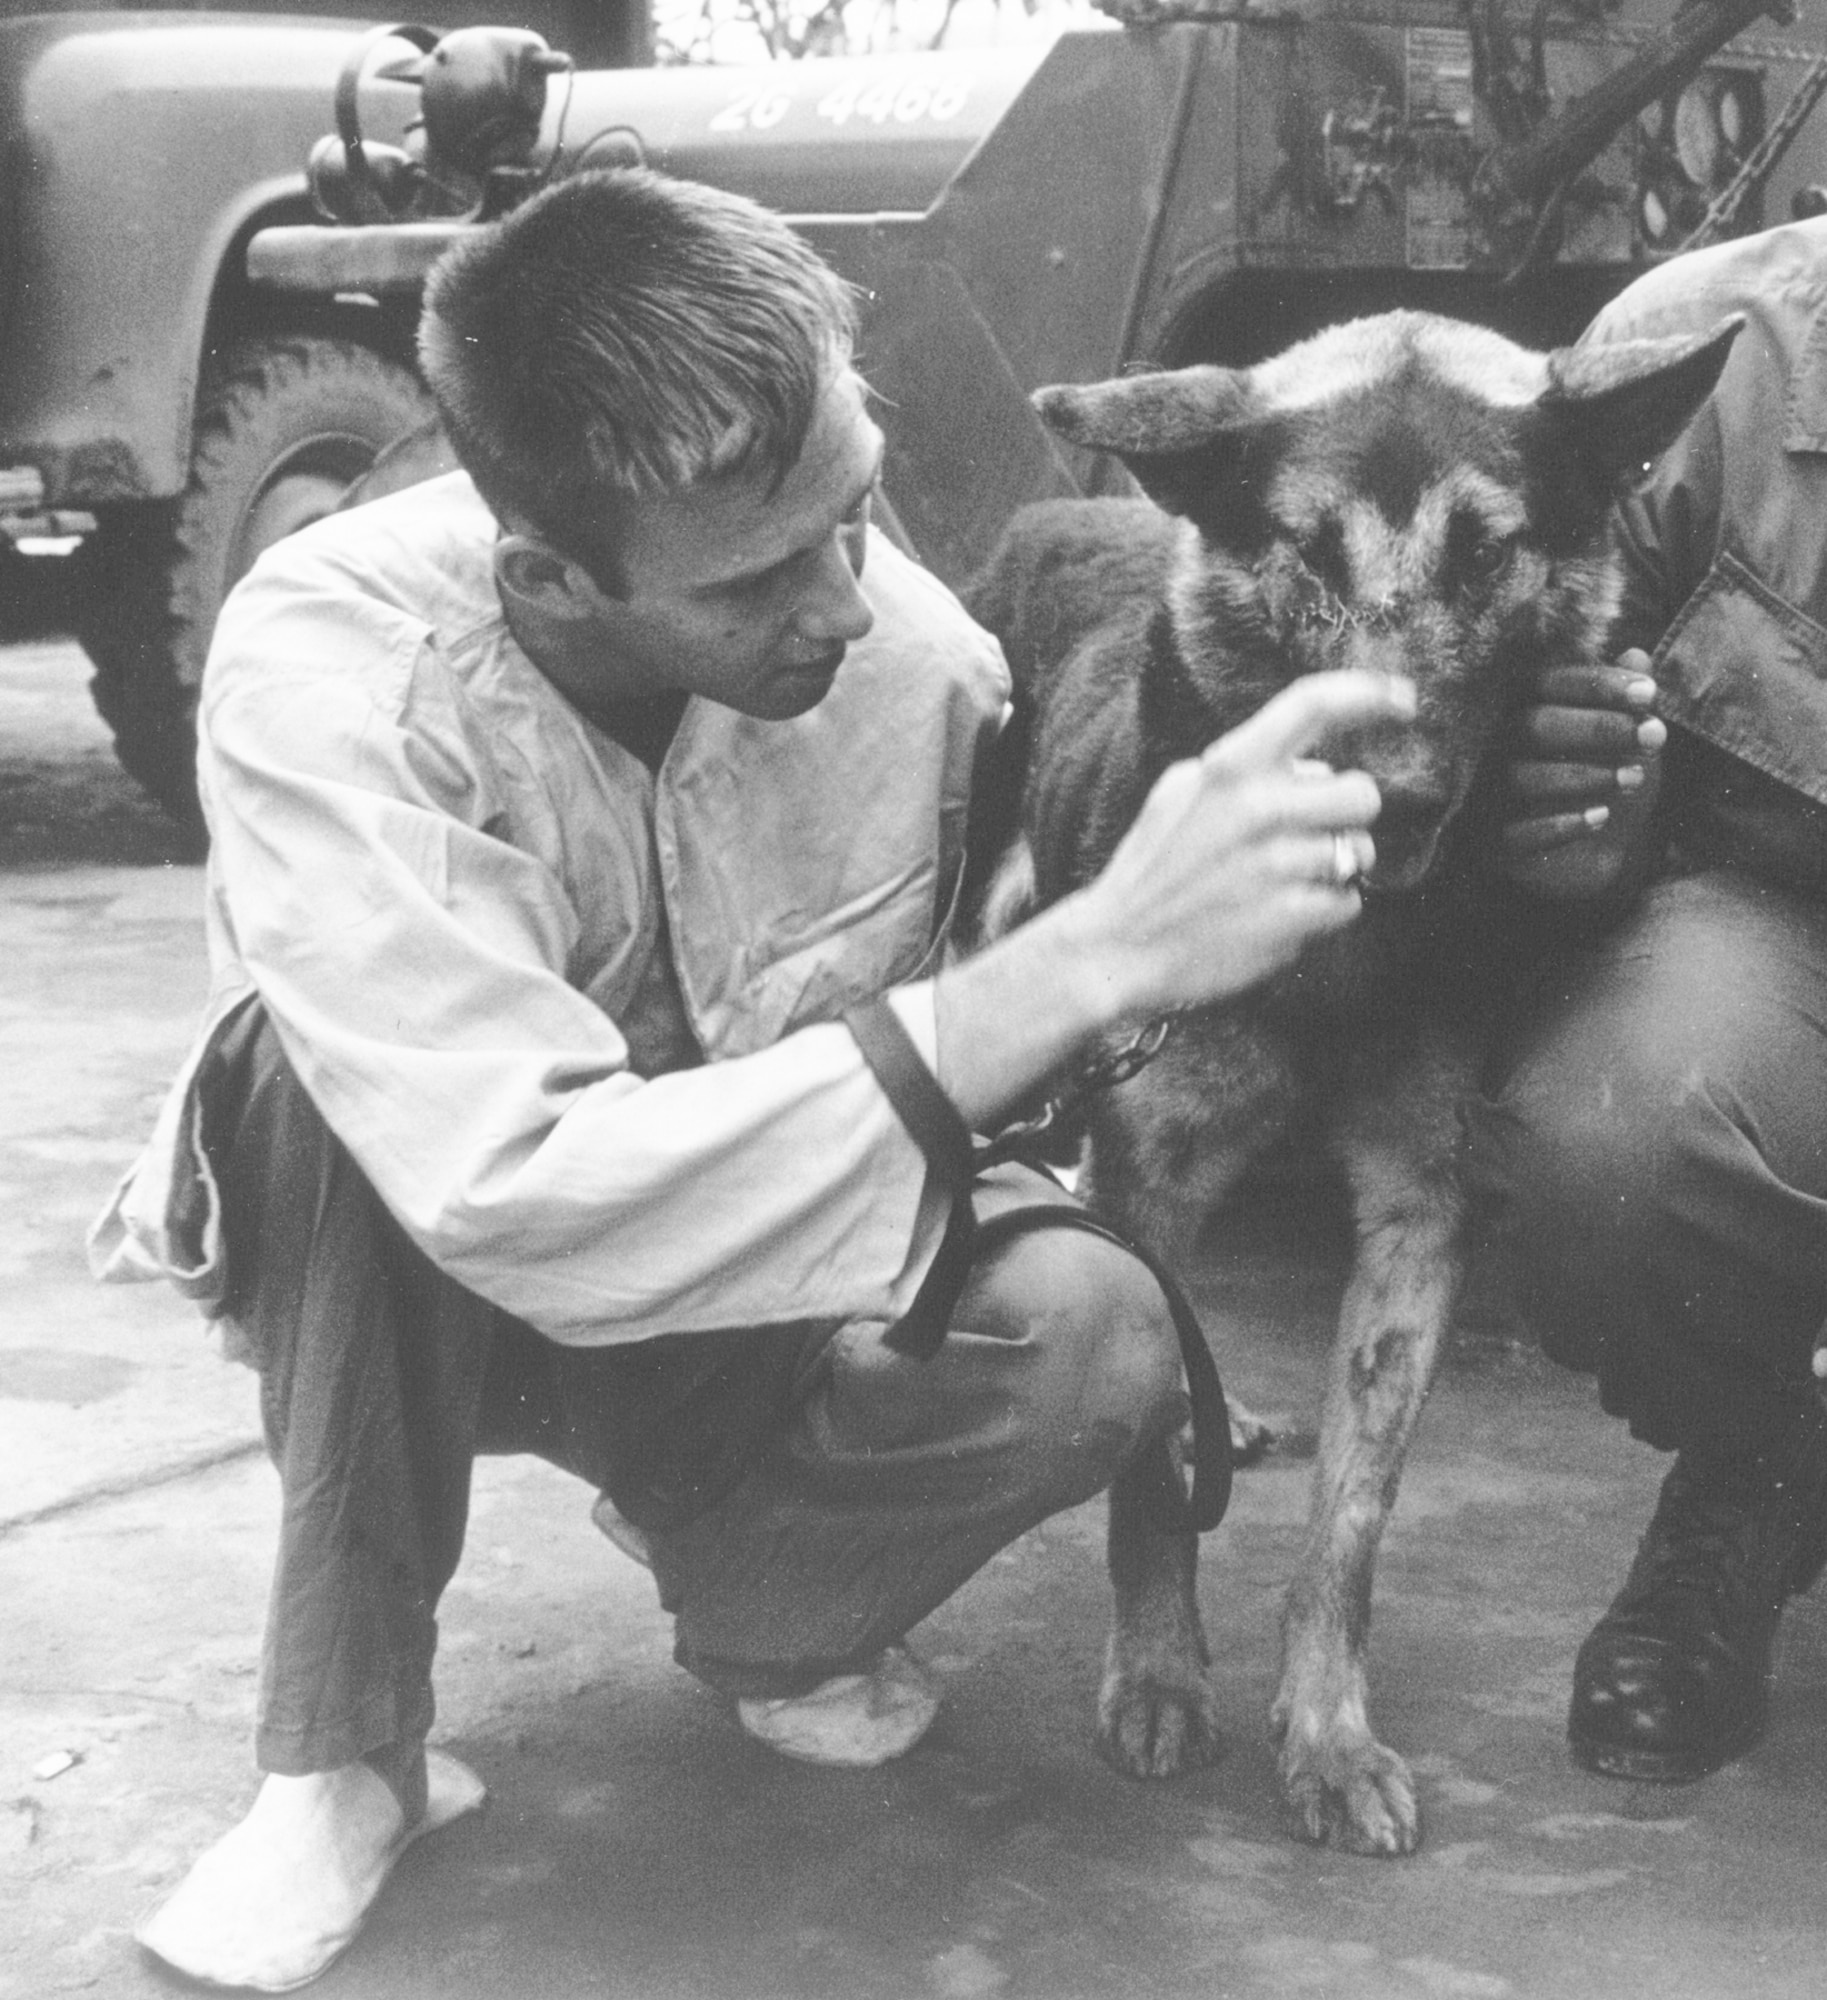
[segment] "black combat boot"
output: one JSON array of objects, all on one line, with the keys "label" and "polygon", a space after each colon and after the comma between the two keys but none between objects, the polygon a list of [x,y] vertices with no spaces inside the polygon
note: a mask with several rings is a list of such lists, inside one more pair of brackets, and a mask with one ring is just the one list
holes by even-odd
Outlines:
[{"label": "black combat boot", "polygon": [[1638,1780],[1679,1783],[1702,1777],[1749,1750],[1765,1732],[1773,1642],[1786,1600],[1813,1583],[1827,1557],[1827,1421],[1812,1403],[1800,1412],[1780,1449],[1759,1454],[1683,1451],[1671,1470],[1623,1588],[1576,1656],[1568,1739],[1576,1762],[1593,1771]]}]

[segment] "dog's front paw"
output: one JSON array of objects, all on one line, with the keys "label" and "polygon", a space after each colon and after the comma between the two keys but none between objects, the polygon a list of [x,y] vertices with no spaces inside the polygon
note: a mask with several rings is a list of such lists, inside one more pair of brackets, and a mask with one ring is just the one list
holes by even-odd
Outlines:
[{"label": "dog's front paw", "polygon": [[1368,1856],[1395,1857],[1412,1854],[1421,1840],[1421,1819],[1413,1778],[1402,1758],[1375,1740],[1367,1730],[1334,1727],[1328,1731],[1283,1733],[1279,1765],[1282,1784],[1297,1835],[1305,1840]]},{"label": "dog's front paw", "polygon": [[1208,1677],[1196,1661],[1156,1655],[1126,1646],[1119,1635],[1111,1639],[1098,1704],[1097,1745],[1105,1759],[1128,1777],[1165,1779],[1218,1760],[1222,1753],[1216,1697]]}]

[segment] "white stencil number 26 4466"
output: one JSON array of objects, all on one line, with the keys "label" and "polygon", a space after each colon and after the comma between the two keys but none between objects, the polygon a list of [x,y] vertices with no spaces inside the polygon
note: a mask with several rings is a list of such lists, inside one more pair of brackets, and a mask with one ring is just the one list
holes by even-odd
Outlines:
[{"label": "white stencil number 26 4466", "polygon": [[[969,84],[961,78],[944,79],[934,84],[918,81],[899,82],[889,77],[866,83],[846,82],[827,92],[815,106],[816,117],[840,127],[853,121],[876,125],[945,122],[957,116],[968,100]],[[787,92],[765,89],[745,90],[712,117],[709,129],[720,132],[767,131],[782,122],[793,104]]]}]

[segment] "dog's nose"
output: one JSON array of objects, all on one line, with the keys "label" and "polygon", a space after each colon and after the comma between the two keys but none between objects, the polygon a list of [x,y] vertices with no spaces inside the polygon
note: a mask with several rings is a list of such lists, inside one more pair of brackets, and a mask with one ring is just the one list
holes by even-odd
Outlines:
[{"label": "dog's nose", "polygon": [[1393,797],[1406,795],[1421,799],[1438,789],[1431,767],[1438,754],[1428,734],[1412,721],[1393,720],[1362,725],[1328,739],[1323,752],[1336,768],[1360,768],[1376,780],[1388,803]]}]

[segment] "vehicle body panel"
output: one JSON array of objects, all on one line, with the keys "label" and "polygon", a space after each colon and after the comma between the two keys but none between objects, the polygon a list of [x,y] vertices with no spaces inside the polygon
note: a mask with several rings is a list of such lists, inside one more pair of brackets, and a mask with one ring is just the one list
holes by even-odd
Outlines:
[{"label": "vehicle body panel", "polygon": [[[968,572],[1014,503],[1049,492],[1101,489],[1111,468],[1044,435],[1026,401],[1039,383],[1104,376],[1138,363],[1253,358],[1325,319],[1407,302],[1494,320],[1522,338],[1567,339],[1605,297],[1678,242],[1799,88],[1822,49],[1818,30],[1736,34],[1691,83],[1685,71],[1653,106],[1621,117],[1555,194],[1545,255],[1543,217],[1490,198],[1479,173],[1508,138],[1489,91],[1491,64],[1527,67],[1522,30],[1476,55],[1466,12],[1426,0],[1357,0],[1265,10],[1192,4],[1199,18],[1068,33],[1042,55],[910,56],[727,72],[581,77],[563,116],[562,167],[632,157],[756,195],[786,213],[868,296],[864,365],[883,395],[890,498],[920,553],[947,577]],[[456,224],[419,230],[274,230],[254,239],[249,268],[257,284],[300,294],[362,288],[408,298]],[[1628,13],[1546,15],[1534,116],[1569,105],[1669,35],[1662,0],[1628,0]],[[1782,157],[1734,226],[1753,226],[1819,171],[1814,139]],[[1697,159],[1696,122],[1732,92],[1738,153]],[[1672,220],[1659,241],[1647,229],[1658,199]]]},{"label": "vehicle body panel", "polygon": [[211,299],[236,241],[261,217],[304,212],[304,158],[318,133],[353,32],[347,24],[72,15],[0,21],[0,114],[7,136],[9,226],[0,335],[0,462],[36,464],[50,505],[91,506],[176,493],[189,470],[191,414]]},{"label": "vehicle body panel", "polygon": [[[197,380],[222,291],[244,291],[243,244],[259,223],[307,218],[305,159],[328,123],[337,76],[373,10],[332,4],[286,13],[74,9],[0,13],[0,213],[0,467],[35,466],[46,505],[86,508],[175,495],[188,474]],[[440,22],[483,21],[491,11],[480,0],[433,7]],[[523,17],[551,28],[568,18],[562,0],[532,0]],[[403,117],[414,93],[395,90]]]}]

